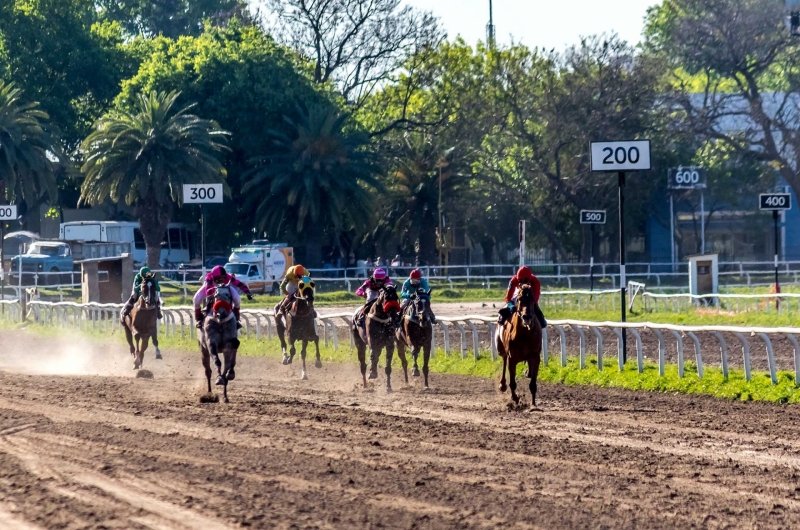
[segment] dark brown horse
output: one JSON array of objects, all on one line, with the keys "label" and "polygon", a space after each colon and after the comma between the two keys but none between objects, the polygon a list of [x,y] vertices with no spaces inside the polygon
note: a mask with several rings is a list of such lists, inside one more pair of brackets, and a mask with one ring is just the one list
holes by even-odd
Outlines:
[{"label": "dark brown horse", "polygon": [[430,308],[430,291],[419,290],[412,295],[410,303],[402,316],[401,326],[397,333],[397,343],[398,353],[404,370],[406,383],[408,383],[408,365],[405,353],[406,346],[410,347],[413,360],[413,369],[412,374],[415,378],[420,376],[418,361],[420,350],[423,350],[423,362],[424,388],[429,389],[428,376],[433,330]]},{"label": "dark brown horse", "polygon": [[[312,280],[307,284],[302,280],[298,285],[298,291],[295,295],[285,316],[276,310],[276,323],[277,333],[281,343],[283,354],[283,365],[291,364],[296,353],[295,342],[302,341],[301,355],[302,361],[302,380],[307,380],[306,363],[306,356],[308,343],[313,341],[316,351],[316,368],[322,368],[319,346],[319,337],[315,328],[314,293],[315,284]],[[287,344],[286,335],[288,335],[289,353],[287,354],[286,348]]]},{"label": "dark brown horse", "polygon": [[508,371],[512,398],[515,403],[519,403],[519,397],[516,393],[516,372],[517,364],[521,362],[527,362],[528,366],[527,374],[531,379],[529,388],[532,396],[532,405],[536,406],[537,381],[542,349],[542,328],[534,313],[535,305],[533,291],[529,285],[522,285],[519,291],[514,314],[497,332],[496,341],[498,353],[503,359],[503,371],[500,384],[500,392],[506,392],[506,367]]},{"label": "dark brown horse", "polygon": [[360,309],[354,316],[352,327],[352,333],[358,353],[364,387],[367,387],[366,366],[366,347],[370,347],[371,367],[369,379],[376,379],[379,357],[382,350],[386,349],[386,365],[385,372],[387,379],[386,386],[387,392],[392,392],[391,383],[392,361],[395,345],[396,322],[399,317],[399,299],[394,285],[388,285],[383,288],[366,315],[365,328],[361,327],[358,323],[365,308]]},{"label": "dark brown horse", "polygon": [[[235,379],[235,371],[236,357],[239,345],[237,324],[235,316],[232,310],[232,287],[228,286],[216,288],[211,295],[213,301],[210,312],[206,316],[202,329],[198,333],[198,342],[200,347],[208,388],[208,393],[211,394],[211,379],[212,371],[209,360],[213,357],[218,374],[216,385],[223,386],[224,403],[229,403],[227,392],[228,382]],[[218,355],[223,353],[224,366]]]},{"label": "dark brown horse", "polygon": [[157,294],[153,277],[147,275],[142,283],[140,296],[130,313],[123,319],[122,323],[131,354],[134,358],[134,369],[142,369],[144,353],[151,339],[156,349],[156,359],[162,358],[158,344],[157,331]]}]

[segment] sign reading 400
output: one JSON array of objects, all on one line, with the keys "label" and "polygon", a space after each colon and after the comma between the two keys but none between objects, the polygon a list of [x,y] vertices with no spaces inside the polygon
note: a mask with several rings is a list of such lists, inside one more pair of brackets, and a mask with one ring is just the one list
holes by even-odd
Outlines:
[{"label": "sign reading 400", "polygon": [[769,194],[759,194],[759,205],[761,210],[791,210],[791,195],[788,193],[771,193]]},{"label": "sign reading 400", "polygon": [[637,141],[591,142],[591,159],[592,171],[598,172],[609,171],[624,171],[647,170],[651,169],[650,144],[650,140]]},{"label": "sign reading 400", "polygon": [[183,204],[198,204],[219,203],[223,202],[223,184],[185,184],[183,187]]}]

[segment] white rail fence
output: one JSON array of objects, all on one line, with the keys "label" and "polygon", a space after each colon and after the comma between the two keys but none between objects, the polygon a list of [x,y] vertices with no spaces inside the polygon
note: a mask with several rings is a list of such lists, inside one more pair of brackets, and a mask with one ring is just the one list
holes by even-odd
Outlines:
[{"label": "white rail fence", "polygon": [[[581,369],[587,369],[590,343],[595,345],[596,369],[604,370],[605,336],[617,343],[617,366],[620,371],[625,365],[622,347],[622,334],[625,329],[633,338],[631,351],[635,351],[635,360],[638,371],[643,373],[645,366],[645,342],[649,345],[656,339],[657,361],[660,376],[665,374],[668,341],[675,340],[678,374],[684,378],[686,369],[686,341],[692,346],[697,376],[704,378],[706,364],[719,362],[723,376],[728,378],[730,361],[729,352],[740,346],[745,379],[751,381],[754,350],[758,344],[763,344],[770,380],[777,385],[779,370],[793,370],[795,386],[800,378],[800,328],[775,328],[720,326],[685,326],[649,323],[594,322],[574,320],[552,320],[543,332],[543,361],[549,363],[551,347],[556,347],[561,367],[567,365],[569,350],[576,348],[569,340],[577,338],[578,361]],[[69,302],[49,302],[35,301],[29,303],[27,317],[40,324],[63,328],[108,332],[118,328],[122,304],[81,304]],[[439,334],[435,332],[432,343],[434,352],[437,340],[448,357],[455,349],[463,359],[471,349],[476,360],[482,355],[481,336],[488,336],[492,360],[498,358],[493,339],[497,324],[493,318],[475,315],[460,317],[438,317]],[[164,307],[164,318],[158,331],[166,336],[195,337],[193,307]],[[245,309],[241,312],[244,338],[257,340],[271,340],[275,337],[274,318],[271,311]],[[352,313],[319,315],[317,325],[322,328],[323,341],[338,350],[340,329],[349,327]],[[0,301],[0,318],[13,321],[23,320],[18,301]],[[791,358],[776,359],[774,341],[787,340],[791,350]],[[347,329],[351,350],[353,346],[352,337]],[[706,349],[702,347],[701,340],[706,341]],[[777,366],[782,359],[784,366]]]}]

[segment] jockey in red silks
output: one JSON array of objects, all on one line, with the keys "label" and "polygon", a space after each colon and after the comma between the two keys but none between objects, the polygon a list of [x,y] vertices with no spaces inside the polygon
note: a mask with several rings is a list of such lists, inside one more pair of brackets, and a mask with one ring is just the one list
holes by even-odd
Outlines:
[{"label": "jockey in red silks", "polygon": [[[202,328],[204,319],[202,308],[203,303],[211,297],[215,289],[219,288],[228,287],[231,294],[232,310],[237,322],[237,327],[241,328],[240,319],[240,311],[241,299],[237,289],[233,287],[232,281],[235,280],[231,275],[226,275],[218,274],[212,277],[212,282],[203,284],[194,297],[194,308],[197,329]],[[224,271],[221,267],[215,267],[215,269],[221,269]]]},{"label": "jockey in red silks", "polygon": [[527,266],[520,267],[515,276],[511,278],[505,298],[506,306],[500,310],[500,314],[498,322],[501,326],[511,317],[515,307],[517,292],[521,285],[530,285],[533,291],[535,305],[534,310],[536,316],[543,328],[547,326],[545,318],[538,304],[541,293],[541,285],[539,280]]},{"label": "jockey in red silks", "polygon": [[220,266],[216,266],[205,276],[205,285],[212,287],[216,283],[223,285],[230,283],[230,286],[234,287],[247,297],[248,300],[253,300],[253,296],[248,286],[239,280],[232,274],[228,274],[224,267]]},{"label": "jockey in red silks", "polygon": [[383,288],[388,285],[394,285],[391,279],[383,268],[377,268],[373,273],[371,277],[366,280],[355,292],[356,295],[367,300],[363,310],[360,323],[365,319],[366,315]]}]

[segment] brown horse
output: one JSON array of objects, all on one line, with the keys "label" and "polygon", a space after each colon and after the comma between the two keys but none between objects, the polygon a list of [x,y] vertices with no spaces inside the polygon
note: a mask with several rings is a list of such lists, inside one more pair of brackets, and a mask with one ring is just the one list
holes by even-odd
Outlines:
[{"label": "brown horse", "polygon": [[408,383],[408,365],[405,353],[406,346],[410,347],[413,360],[413,369],[412,374],[415,378],[420,376],[420,371],[418,365],[418,357],[421,349],[423,353],[423,362],[424,388],[429,389],[429,362],[431,350],[433,327],[430,311],[430,291],[419,290],[412,295],[411,302],[402,316],[401,326],[397,333],[397,343],[398,353],[404,370],[406,383]]},{"label": "brown horse", "polygon": [[532,288],[528,285],[522,285],[519,291],[514,314],[497,332],[496,339],[498,353],[503,359],[503,371],[500,384],[500,392],[506,392],[506,368],[508,368],[512,398],[515,403],[519,403],[519,397],[516,393],[516,372],[517,364],[521,362],[527,362],[528,366],[527,374],[531,379],[529,388],[532,396],[532,405],[536,406],[537,381],[542,349],[542,328],[534,313],[535,302]]},{"label": "brown horse", "polygon": [[[236,357],[239,345],[237,323],[231,307],[232,302],[231,287],[227,286],[215,288],[210,297],[214,300],[212,308],[205,318],[202,329],[198,333],[198,342],[200,347],[208,388],[208,393],[211,394],[211,379],[212,371],[209,360],[213,357],[218,374],[216,385],[223,386],[223,395],[225,404],[229,402],[227,391],[228,382],[235,379],[235,371]],[[224,366],[218,355],[223,353]]]},{"label": "brown horse", "polygon": [[[322,368],[319,346],[319,337],[315,328],[314,292],[315,284],[312,280],[307,284],[302,280],[298,286],[298,291],[294,296],[288,312],[284,315],[279,313],[276,307],[276,323],[277,333],[281,343],[283,354],[282,364],[287,365],[292,364],[293,358],[296,354],[295,341],[302,341],[301,356],[303,362],[301,380],[307,380],[306,363],[306,356],[308,343],[313,341],[316,351],[316,368]],[[289,353],[286,352],[287,341],[284,337],[288,334]]]},{"label": "brown horse", "polygon": [[146,276],[141,286],[141,295],[129,314],[125,318],[122,323],[131,354],[134,358],[134,370],[142,369],[144,353],[151,338],[156,350],[156,359],[163,359],[158,345],[157,330],[157,306],[158,302],[153,276]]},{"label": "brown horse", "polygon": [[395,335],[396,329],[395,324],[399,316],[399,299],[394,285],[388,285],[383,288],[367,313],[365,327],[363,328],[358,324],[365,308],[360,309],[354,316],[351,330],[358,353],[364,387],[367,387],[366,366],[366,349],[369,345],[371,357],[371,367],[369,379],[377,379],[377,367],[381,350],[386,349],[386,365],[385,372],[387,379],[386,385],[387,392],[392,392],[391,383],[392,361],[396,339]]}]

